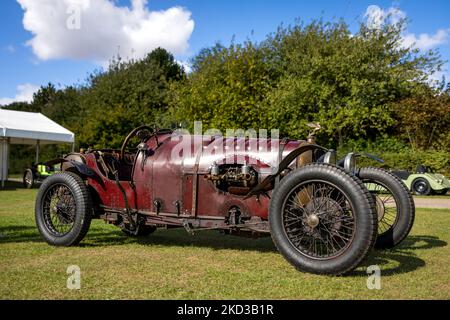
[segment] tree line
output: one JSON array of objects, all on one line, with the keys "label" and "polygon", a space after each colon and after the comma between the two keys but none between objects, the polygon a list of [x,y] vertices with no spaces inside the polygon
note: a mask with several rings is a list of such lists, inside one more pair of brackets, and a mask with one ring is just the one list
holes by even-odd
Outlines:
[{"label": "tree line", "polygon": [[[216,128],[224,132],[228,128],[253,129],[279,129],[282,136],[304,139],[308,133],[307,122],[319,122],[323,128],[318,135],[319,143],[343,152],[352,148],[371,151],[386,156],[390,166],[409,169],[421,162],[449,172],[450,129],[450,86],[443,81],[431,83],[428,77],[441,69],[443,62],[437,51],[420,52],[412,47],[402,47],[401,36],[406,26],[406,21],[385,25],[380,29],[371,29],[362,23],[357,33],[352,33],[345,21],[333,22],[314,21],[308,24],[299,22],[292,26],[282,27],[259,42],[249,40],[224,46],[220,44],[201,50],[191,61],[192,70],[188,73],[177,63],[172,54],[161,48],[155,49],[142,59],[125,61],[118,57],[114,58],[107,69],[93,71],[83,83],[57,89],[52,83],[41,87],[30,103],[13,103],[3,107],[8,109],[41,112],[75,133],[77,147],[119,147],[126,134],[137,125],[155,123],[161,127],[171,127],[181,124],[191,129],[194,121],[203,121],[203,129]],[[62,150],[51,146],[49,153],[56,153]]]}]

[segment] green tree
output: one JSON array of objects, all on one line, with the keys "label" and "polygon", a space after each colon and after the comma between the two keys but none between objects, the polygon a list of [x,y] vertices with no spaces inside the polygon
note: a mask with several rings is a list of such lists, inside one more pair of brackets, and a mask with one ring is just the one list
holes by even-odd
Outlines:
[{"label": "green tree", "polygon": [[414,94],[398,102],[396,106],[396,112],[395,116],[398,120],[398,131],[410,145],[413,150],[416,149],[428,150],[433,149],[450,151],[450,89],[444,90],[442,88],[431,88],[425,85],[421,85]]},{"label": "green tree", "polygon": [[441,66],[440,58],[433,50],[421,55],[416,49],[401,47],[401,36],[406,24],[402,21],[395,25],[386,25],[374,31],[362,24],[357,34],[352,34],[345,22],[327,23],[316,21],[306,25],[300,23],[288,28],[281,27],[261,43],[246,42],[242,45],[233,44],[228,47],[218,45],[204,50],[193,59],[193,71],[186,80],[174,86],[171,112],[174,118],[187,121],[202,120],[206,127],[225,128],[279,128],[282,135],[297,138],[305,138],[308,132],[307,122],[320,122],[324,128],[319,137],[322,143],[329,145],[337,143],[341,145],[347,139],[374,139],[380,135],[393,133],[396,122],[395,109],[397,102],[411,95],[417,86],[425,81],[427,76]]},{"label": "green tree", "polygon": [[342,144],[348,138],[363,138],[372,139],[381,134],[386,132],[396,124],[393,116],[395,103],[404,97],[409,95],[416,83],[424,80],[427,74],[439,67],[440,63],[433,51],[423,55],[410,48],[405,48],[400,45],[400,35],[405,25],[403,21],[396,25],[386,25],[380,30],[370,30],[363,23],[358,33],[352,35],[344,22],[332,23],[323,23],[319,21],[305,26],[299,25],[287,29],[280,28],[274,36],[267,40],[267,45],[274,48],[276,61],[280,61],[279,68],[285,70],[276,87],[268,96],[268,112],[272,125],[278,124],[283,133],[296,137],[305,137],[307,128],[304,124],[311,121],[320,122],[324,129],[321,133],[322,142]]},{"label": "green tree", "polygon": [[158,48],[141,60],[123,61],[120,58],[113,60],[107,71],[92,74],[86,87],[81,90],[81,104],[85,113],[83,128],[79,133],[80,145],[94,147],[119,147],[125,135],[137,125],[164,122],[168,104],[170,83],[185,78],[185,71],[166,50]]},{"label": "green tree", "polygon": [[271,90],[273,79],[270,66],[265,59],[264,50],[250,42],[246,42],[242,45],[232,44],[228,49],[219,44],[211,48],[202,50],[193,60],[193,71],[189,76],[187,80],[176,84],[173,89],[171,116],[175,119],[189,121],[191,126],[194,120],[203,121],[204,128],[216,128],[222,130],[229,128],[249,128],[262,127],[260,114],[267,92]]}]

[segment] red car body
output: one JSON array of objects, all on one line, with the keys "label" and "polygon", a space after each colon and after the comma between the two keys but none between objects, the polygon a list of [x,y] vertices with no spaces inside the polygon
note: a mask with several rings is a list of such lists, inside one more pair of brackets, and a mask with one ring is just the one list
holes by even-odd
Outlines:
[{"label": "red car body", "polygon": [[[237,209],[241,218],[255,222],[260,221],[257,227],[244,228],[256,231],[269,232],[267,225],[269,198],[266,191],[270,193],[270,182],[264,192],[257,193],[253,196],[248,196],[253,187],[242,188],[233,193],[218,189],[212,179],[207,179],[213,164],[221,165],[249,163],[258,176],[256,186],[268,178],[275,178],[278,162],[301,146],[309,146],[301,151],[304,157],[308,154],[310,158],[312,150],[323,149],[304,141],[271,139],[244,138],[213,136],[177,135],[171,132],[164,132],[153,136],[145,142],[149,155],[138,151],[132,166],[126,165],[119,168],[119,185],[102,170],[100,157],[107,155],[119,158],[120,151],[108,149],[90,151],[86,154],[70,154],[65,158],[66,162],[63,166],[63,170],[73,170],[73,161],[82,162],[91,170],[87,177],[87,182],[95,195],[94,202],[100,209],[101,217],[113,223],[119,219],[118,214],[123,213],[125,208],[146,216],[146,224],[178,226],[191,222],[194,228],[230,228],[225,222],[229,219],[230,210]],[[185,152],[174,159],[174,150],[180,146],[181,140],[191,146],[191,152]]]}]

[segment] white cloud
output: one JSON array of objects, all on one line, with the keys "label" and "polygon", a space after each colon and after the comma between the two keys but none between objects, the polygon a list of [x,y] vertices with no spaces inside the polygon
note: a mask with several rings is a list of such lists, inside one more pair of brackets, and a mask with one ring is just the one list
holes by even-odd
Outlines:
[{"label": "white cloud", "polygon": [[407,47],[412,46],[422,50],[426,50],[431,49],[448,41],[450,29],[439,29],[434,35],[430,35],[426,33],[423,33],[418,36],[414,35],[416,34],[409,33],[403,36],[403,45]]},{"label": "white cloud", "polygon": [[177,63],[185,69],[183,70],[187,73],[191,73],[192,72],[192,68],[191,64],[187,61],[181,61],[177,60]]},{"label": "white cloud", "polygon": [[387,22],[393,24],[398,23],[402,19],[406,18],[406,13],[395,7],[391,7],[385,10],[376,5],[371,5],[366,9],[365,16],[367,20],[367,24],[370,28],[377,29],[381,28],[382,25]]},{"label": "white cloud", "polygon": [[[374,29],[380,29],[385,24],[394,24],[407,17],[406,13],[398,8],[392,7],[387,9],[383,9],[376,5],[369,5],[364,15],[368,27]],[[411,33],[404,33],[402,36],[402,41],[401,46],[408,47],[412,46],[421,50],[426,50],[434,48],[448,41],[450,29],[439,29],[436,33],[432,35],[425,33],[418,35]]]},{"label": "white cloud", "polygon": [[367,19],[367,26],[372,29],[379,29],[382,25],[384,22],[384,10],[379,7],[380,6],[374,5],[370,5],[366,10],[364,17]]},{"label": "white cloud", "polygon": [[194,28],[194,22],[189,11],[180,7],[174,7],[160,11],[150,11],[147,7],[147,0],[131,0],[131,7],[119,7],[114,2],[107,0],[17,0],[24,11],[23,26],[33,34],[33,38],[27,42],[32,48],[37,57],[43,60],[56,59],[84,59],[93,61],[103,64],[113,56],[119,53],[123,58],[140,58],[156,47],[162,47],[175,54],[182,54],[187,52],[189,44],[188,42]]},{"label": "white cloud", "polygon": [[14,98],[0,98],[0,105],[7,105],[14,102],[31,102],[33,98],[33,94],[38,91],[40,87],[32,84],[26,83],[27,84],[22,84],[17,86],[17,93]]}]

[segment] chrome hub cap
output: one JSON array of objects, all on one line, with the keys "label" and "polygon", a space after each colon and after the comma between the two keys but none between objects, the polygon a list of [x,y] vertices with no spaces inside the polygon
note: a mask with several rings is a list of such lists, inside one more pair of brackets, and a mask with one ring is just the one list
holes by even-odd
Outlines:
[{"label": "chrome hub cap", "polygon": [[307,217],[306,222],[311,228],[313,228],[317,227],[320,221],[319,222],[319,218],[316,214],[312,214]]}]

